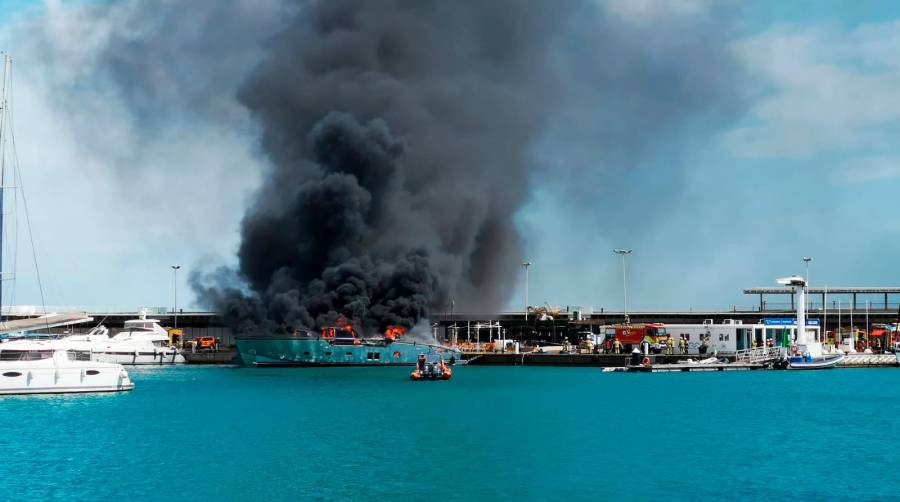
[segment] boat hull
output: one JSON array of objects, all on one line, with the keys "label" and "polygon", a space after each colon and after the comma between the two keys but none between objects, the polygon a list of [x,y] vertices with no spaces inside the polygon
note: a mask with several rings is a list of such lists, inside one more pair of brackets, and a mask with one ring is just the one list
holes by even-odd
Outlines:
[{"label": "boat hull", "polygon": [[30,365],[26,362],[19,365],[4,364],[0,373],[0,395],[86,393],[130,391],[135,387],[125,370],[120,365],[92,364],[88,363],[77,367],[59,367]]},{"label": "boat hull", "polygon": [[459,350],[438,345],[396,341],[392,342],[373,342],[367,341],[357,344],[344,344],[331,340],[312,338],[293,338],[260,337],[256,338],[238,338],[236,344],[242,359],[246,365],[253,366],[413,366],[420,355],[437,355],[452,365],[461,359]]},{"label": "boat hull", "polygon": [[841,355],[829,356],[807,360],[801,357],[791,358],[788,363],[788,369],[795,370],[816,370],[833,368],[846,357],[842,353]]},{"label": "boat hull", "polygon": [[183,364],[186,362],[184,357],[177,351],[173,349],[167,352],[147,352],[143,351],[125,352],[94,352],[91,359],[101,362],[116,363],[124,365],[160,365]]}]

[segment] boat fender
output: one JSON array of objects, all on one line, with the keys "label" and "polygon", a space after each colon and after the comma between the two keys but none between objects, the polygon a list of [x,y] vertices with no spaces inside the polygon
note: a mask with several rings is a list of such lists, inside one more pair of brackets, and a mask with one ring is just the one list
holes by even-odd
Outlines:
[{"label": "boat fender", "polygon": [[642,360],[641,364],[644,366],[648,366],[650,365],[650,361],[649,357],[645,356]]}]

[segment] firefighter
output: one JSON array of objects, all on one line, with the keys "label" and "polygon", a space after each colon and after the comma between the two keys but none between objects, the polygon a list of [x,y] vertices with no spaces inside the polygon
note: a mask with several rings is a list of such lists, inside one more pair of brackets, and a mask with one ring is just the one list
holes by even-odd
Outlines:
[{"label": "firefighter", "polygon": [[669,336],[666,341],[666,350],[667,354],[672,355],[674,352],[674,341],[672,337],[673,336]]},{"label": "firefighter", "polygon": [[620,354],[621,352],[622,346],[621,342],[617,339],[615,339],[613,345],[613,349],[615,354]]},{"label": "firefighter", "polygon": [[687,349],[686,351],[687,346],[686,339],[684,335],[681,335],[679,341],[679,349],[682,355],[683,354],[687,354]]}]

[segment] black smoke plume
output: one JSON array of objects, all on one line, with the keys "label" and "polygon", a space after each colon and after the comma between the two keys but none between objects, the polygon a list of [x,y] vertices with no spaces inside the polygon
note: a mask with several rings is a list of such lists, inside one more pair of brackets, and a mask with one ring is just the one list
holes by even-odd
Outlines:
[{"label": "black smoke plume", "polygon": [[[640,62],[652,60],[624,28],[608,29],[598,11],[577,2],[337,1],[310,2],[273,42],[269,56],[240,89],[239,98],[261,124],[262,146],[273,168],[243,222],[238,275],[247,288],[200,290],[242,331],[280,332],[315,328],[343,316],[366,330],[378,330],[395,323],[409,328],[452,299],[463,308],[493,308],[505,301],[521,258],[521,240],[512,217],[527,198],[533,145],[564,109],[573,112],[566,90],[583,89],[589,82],[573,86],[566,78],[581,75],[595,79],[596,93],[610,89],[631,99],[627,103],[607,102],[609,126],[630,149],[642,144],[627,135],[668,126],[673,117],[691,114],[684,106],[703,109],[700,96],[709,96],[712,107],[719,106],[720,82],[687,83],[678,61],[696,63],[691,55],[669,58],[659,68]],[[591,47],[578,47],[575,62],[565,55],[567,44],[599,44],[611,61],[591,61]],[[646,92],[663,91],[656,95],[636,95],[629,77],[638,76]],[[698,45],[717,59],[726,59],[719,49]],[[614,61],[616,49],[635,61]],[[610,63],[625,68],[624,76],[608,69]],[[683,90],[662,90],[672,81]],[[579,17],[589,12],[596,26]],[[669,79],[654,85],[654,78]]]},{"label": "black smoke plume", "polygon": [[559,35],[564,17],[556,5],[507,1],[473,4],[397,1],[374,2],[331,1],[310,3],[275,41],[270,55],[240,90],[239,98],[262,125],[262,146],[273,168],[243,222],[238,269],[248,288],[204,288],[203,295],[244,331],[260,325],[266,332],[311,329],[344,317],[368,332],[397,324],[409,328],[452,299],[463,306],[496,305],[504,300],[519,258],[520,240],[511,218],[526,196],[530,146],[554,104],[547,49]]}]

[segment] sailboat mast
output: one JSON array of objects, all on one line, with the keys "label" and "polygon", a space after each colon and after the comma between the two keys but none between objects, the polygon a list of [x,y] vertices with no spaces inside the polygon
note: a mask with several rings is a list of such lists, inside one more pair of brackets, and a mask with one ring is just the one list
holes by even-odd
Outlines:
[{"label": "sailboat mast", "polygon": [[10,73],[12,58],[7,54],[3,52],[3,67],[2,98],[0,98],[0,320],[2,320],[2,297],[4,281],[3,259],[4,216],[5,210],[4,195],[6,187],[5,180],[5,165],[6,155],[7,131],[9,123],[8,102],[8,93]]}]

